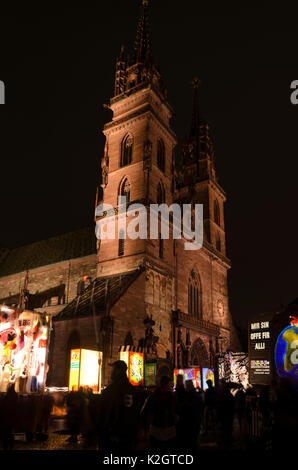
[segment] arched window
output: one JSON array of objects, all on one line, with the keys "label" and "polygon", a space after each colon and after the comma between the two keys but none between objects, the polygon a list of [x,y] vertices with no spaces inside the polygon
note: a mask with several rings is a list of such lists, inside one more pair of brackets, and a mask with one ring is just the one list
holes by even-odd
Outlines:
[{"label": "arched window", "polygon": [[124,254],[124,246],[125,238],[124,240],[125,234],[125,233],[123,229],[122,228],[119,232],[118,249],[118,256],[123,256]]},{"label": "arched window", "polygon": [[126,199],[126,203],[130,203],[130,184],[128,178],[124,178],[121,182],[119,188],[119,196],[121,197],[125,197]]},{"label": "arched window", "polygon": [[191,365],[193,366],[206,367],[210,367],[210,361],[207,349],[204,343],[201,338],[197,338],[194,342],[191,348],[190,354],[191,358]]},{"label": "arched window", "polygon": [[163,172],[165,171],[165,148],[164,143],[160,138],[158,141],[158,147],[157,160],[157,164],[160,170]]},{"label": "arched window", "polygon": [[201,285],[200,281],[199,276],[193,269],[190,274],[188,285],[188,310],[189,314],[195,317],[200,318],[201,318]]},{"label": "arched window", "polygon": [[220,211],[219,204],[217,200],[214,200],[214,220],[217,225],[220,225]]},{"label": "arched window", "polygon": [[122,142],[121,149],[121,159],[120,166],[122,167],[128,165],[132,162],[133,139],[132,135],[128,134],[124,138]]},{"label": "arched window", "polygon": [[219,251],[221,251],[221,242],[220,235],[218,232],[216,242],[216,249]]},{"label": "arched window", "polygon": [[157,190],[157,204],[161,204],[165,202],[165,192],[162,184],[160,183],[158,183]]},{"label": "arched window", "polygon": [[163,239],[161,237],[161,233],[159,236],[159,257],[162,258],[163,258]]}]

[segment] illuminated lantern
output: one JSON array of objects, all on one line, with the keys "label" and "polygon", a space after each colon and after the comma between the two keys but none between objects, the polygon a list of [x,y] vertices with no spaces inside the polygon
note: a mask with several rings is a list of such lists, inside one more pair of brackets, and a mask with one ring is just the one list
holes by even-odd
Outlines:
[{"label": "illuminated lantern", "polygon": [[102,352],[98,351],[89,350],[81,349],[74,349],[70,351],[70,364],[69,387],[69,391],[77,391],[80,387],[87,388],[91,388],[95,392],[101,392],[101,372],[102,356]]},{"label": "illuminated lantern", "polygon": [[135,386],[144,384],[144,354],[142,353],[130,351],[120,352],[120,360],[124,361],[127,365],[127,372],[128,378],[131,384]]},{"label": "illuminated lantern", "polygon": [[184,379],[184,383],[186,380],[190,380],[193,382],[194,388],[200,388],[201,386],[201,369],[199,368],[190,368],[186,369],[175,369],[174,372],[174,387],[176,387],[177,377],[179,375],[183,375]]},{"label": "illuminated lantern", "polygon": [[292,319],[290,323],[279,335],[276,342],[275,349],[275,363],[277,372],[280,377],[285,377],[289,379],[296,390],[298,390],[298,318],[294,316],[289,317]]},{"label": "illuminated lantern", "polygon": [[215,384],[215,379],[214,370],[212,369],[204,368],[202,369],[203,375],[202,373],[203,383],[203,388],[204,392],[208,388],[207,381],[209,380],[213,381],[212,382],[213,387]]}]

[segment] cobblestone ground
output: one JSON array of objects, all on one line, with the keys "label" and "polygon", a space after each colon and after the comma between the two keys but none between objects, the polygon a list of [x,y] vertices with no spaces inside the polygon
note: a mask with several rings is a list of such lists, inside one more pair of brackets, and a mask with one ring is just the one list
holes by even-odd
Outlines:
[{"label": "cobblestone ground", "polygon": [[49,433],[49,438],[44,442],[32,441],[34,442],[22,442],[16,441],[14,444],[14,450],[50,450],[65,450],[69,451],[90,450],[96,450],[97,448],[96,444],[92,444],[79,437],[78,439],[78,443],[68,443],[67,440],[69,437],[69,435],[64,435],[57,433]]},{"label": "cobblestone ground", "polygon": [[[35,440],[32,442],[27,442],[15,441],[14,446],[14,450],[35,450],[39,451],[58,450],[74,451],[87,450],[97,450],[97,444],[88,442],[80,436],[78,438],[78,443],[72,443],[66,442],[70,435],[57,432],[50,432],[47,441],[43,442],[39,442]],[[214,451],[218,450],[218,436],[214,433],[208,433],[208,435],[200,435],[200,444],[199,448],[203,451]],[[233,442],[230,450],[244,450],[245,444],[245,434],[240,431],[237,421],[234,421],[233,438]],[[138,450],[143,450],[146,448],[141,444]]]}]

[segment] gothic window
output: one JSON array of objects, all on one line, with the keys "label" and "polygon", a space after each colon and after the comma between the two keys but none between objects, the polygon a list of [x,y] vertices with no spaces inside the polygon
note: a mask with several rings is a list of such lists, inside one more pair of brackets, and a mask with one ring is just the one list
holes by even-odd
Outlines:
[{"label": "gothic window", "polygon": [[121,159],[120,166],[122,167],[128,165],[132,162],[132,157],[133,141],[133,137],[129,134],[125,136],[122,142],[121,149]]},{"label": "gothic window", "polygon": [[125,197],[126,199],[126,203],[130,203],[130,184],[127,178],[126,178],[120,183],[119,192],[119,196],[121,197]]},{"label": "gothic window", "polygon": [[124,244],[125,240],[124,237],[125,235],[124,230],[120,230],[119,232],[118,249],[118,256],[123,256],[124,254]]},{"label": "gothic window", "polygon": [[206,239],[208,243],[211,243],[210,236],[209,226],[208,228],[207,225],[204,229],[204,239]]},{"label": "gothic window", "polygon": [[199,276],[193,269],[190,274],[188,285],[188,310],[189,314],[195,317],[200,318],[201,316],[201,285],[200,281]]},{"label": "gothic window", "polygon": [[158,147],[157,160],[157,164],[160,170],[163,172],[165,171],[165,148],[164,143],[161,139],[159,140],[158,141]]},{"label": "gothic window", "polygon": [[214,220],[217,225],[220,225],[220,211],[219,204],[217,200],[214,200]]},{"label": "gothic window", "polygon": [[210,367],[210,361],[207,349],[204,343],[201,338],[197,338],[194,342],[192,346],[190,354],[191,358],[190,360],[192,366],[206,367]]},{"label": "gothic window", "polygon": [[161,204],[165,202],[165,192],[163,187],[161,183],[159,183],[157,187],[157,204]]},{"label": "gothic window", "polygon": [[216,245],[216,249],[219,251],[221,251],[221,241],[219,233],[217,234]]},{"label": "gothic window", "polygon": [[161,233],[159,236],[159,257],[162,258],[163,258],[163,239],[161,237]]}]

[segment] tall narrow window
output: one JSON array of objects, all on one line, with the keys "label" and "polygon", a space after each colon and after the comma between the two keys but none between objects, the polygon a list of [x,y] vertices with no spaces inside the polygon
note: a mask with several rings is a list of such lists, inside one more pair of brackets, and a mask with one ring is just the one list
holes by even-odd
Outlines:
[{"label": "tall narrow window", "polygon": [[165,148],[164,143],[161,139],[159,140],[158,141],[158,147],[157,160],[157,164],[160,170],[163,172],[165,171]]},{"label": "tall narrow window", "polygon": [[220,225],[220,211],[219,204],[217,200],[214,200],[214,220],[217,225]]},{"label": "tall narrow window", "polygon": [[201,316],[201,285],[200,281],[199,276],[194,270],[192,270],[190,276],[188,286],[188,310],[189,314],[195,317],[200,318]]},{"label": "tall narrow window", "polygon": [[129,134],[123,139],[121,147],[121,159],[120,166],[122,167],[128,165],[132,162],[132,157],[133,141],[133,137]]},{"label": "tall narrow window", "polygon": [[126,203],[130,203],[130,184],[128,179],[126,178],[120,183],[119,192],[119,196],[127,198],[126,199]]},{"label": "tall narrow window", "polygon": [[221,235],[217,234],[216,245],[216,249],[219,251],[221,251],[221,241],[220,236]]},{"label": "tall narrow window", "polygon": [[163,239],[161,237],[161,233],[159,236],[159,257],[162,258],[163,258]]},{"label": "tall narrow window", "polygon": [[119,234],[118,249],[118,256],[123,256],[124,254],[124,241],[125,243],[124,237],[125,235],[124,230],[120,230]]},{"label": "tall narrow window", "polygon": [[161,204],[165,202],[165,194],[164,189],[161,183],[159,183],[157,187],[157,204]]}]

